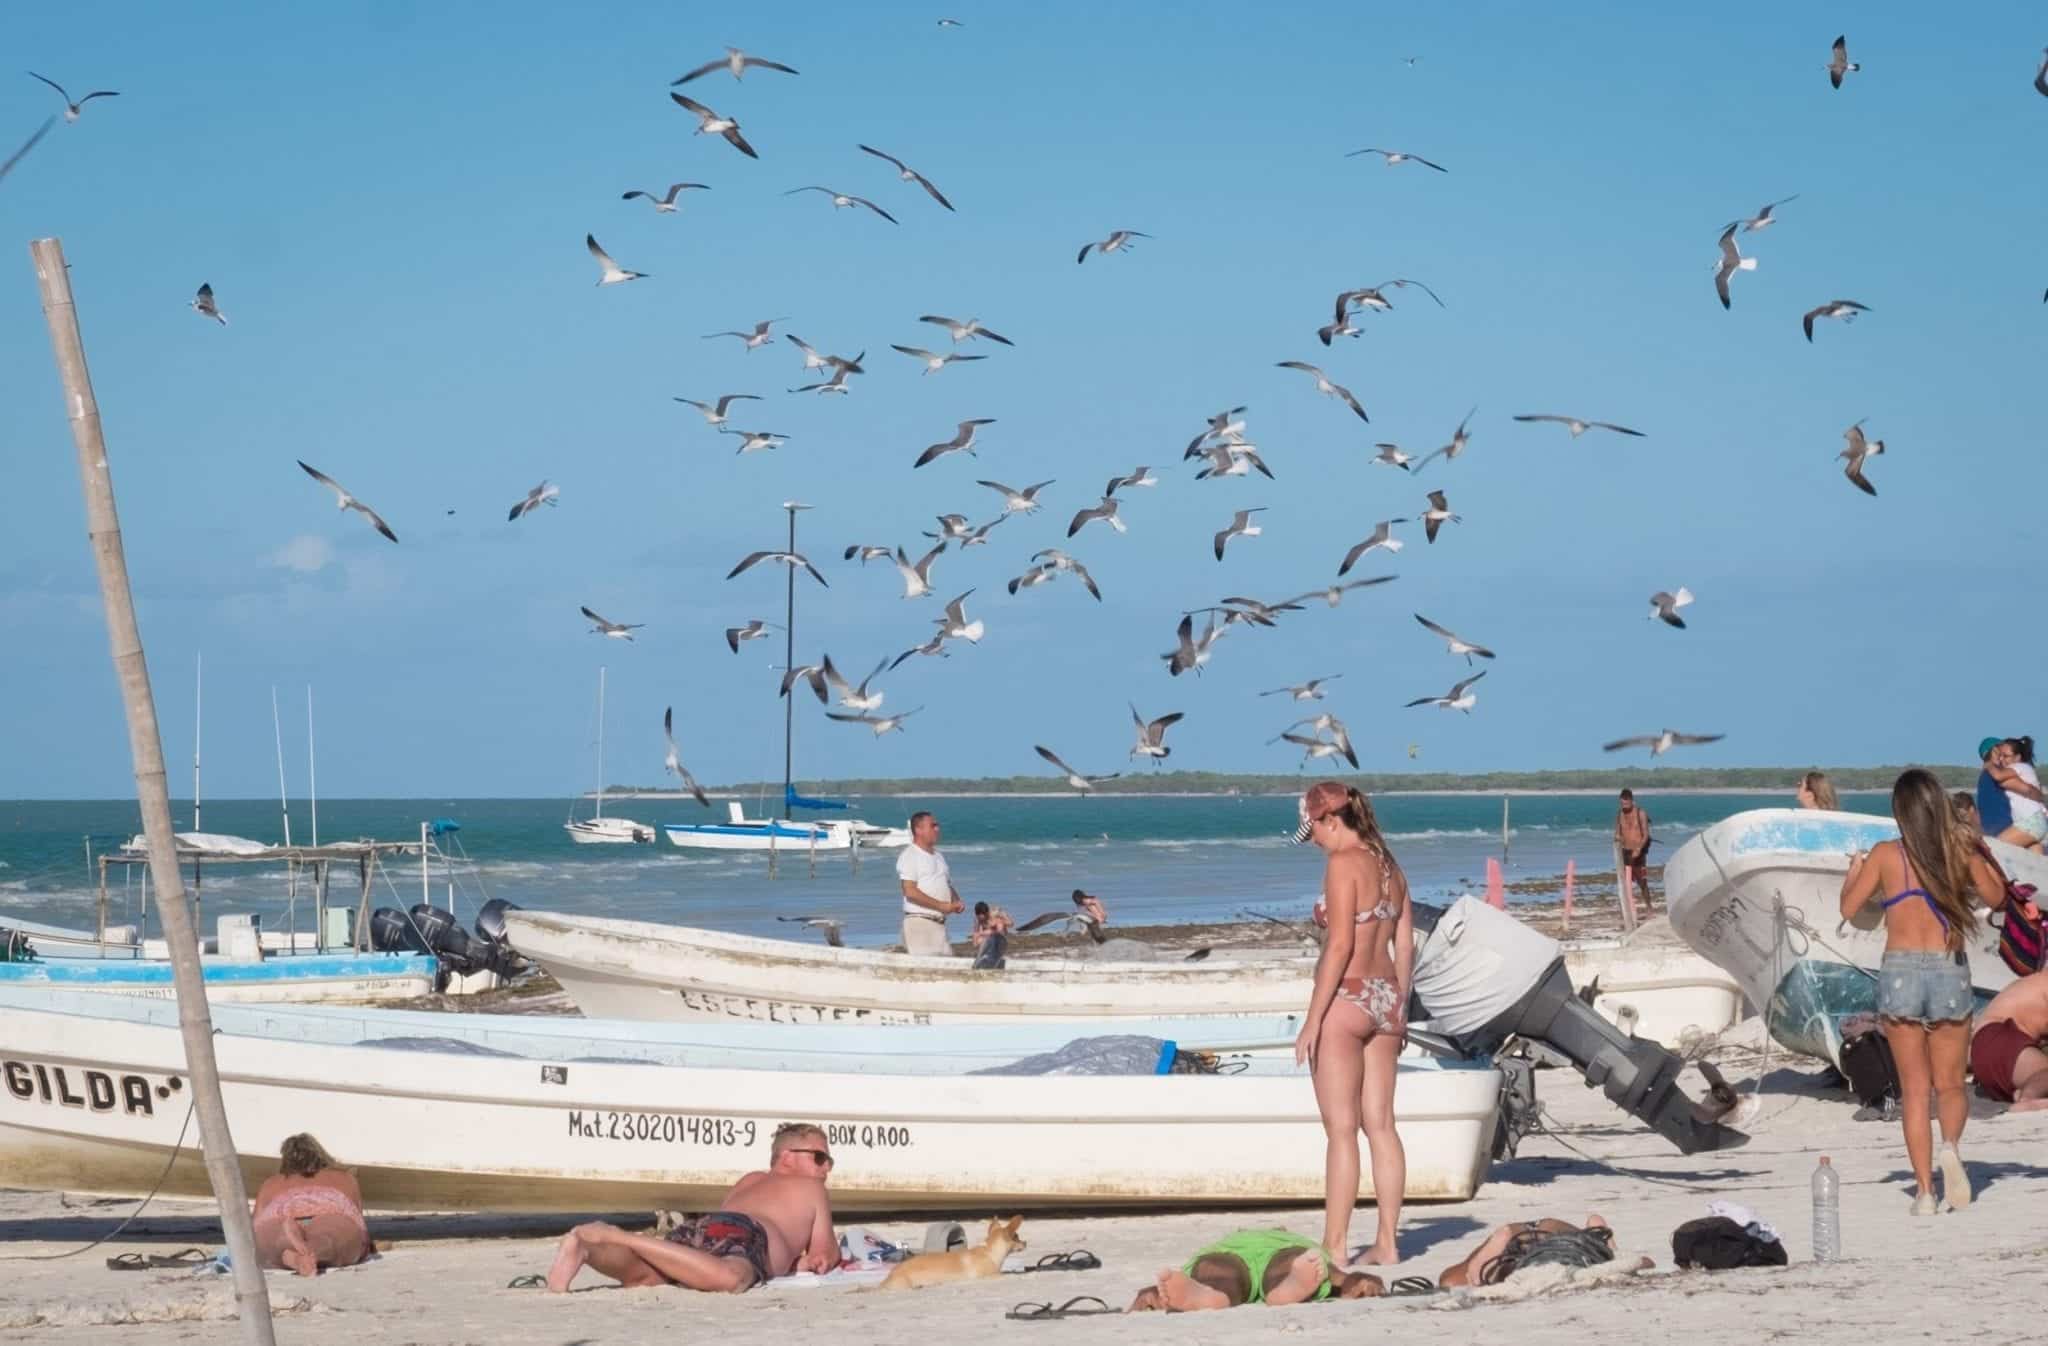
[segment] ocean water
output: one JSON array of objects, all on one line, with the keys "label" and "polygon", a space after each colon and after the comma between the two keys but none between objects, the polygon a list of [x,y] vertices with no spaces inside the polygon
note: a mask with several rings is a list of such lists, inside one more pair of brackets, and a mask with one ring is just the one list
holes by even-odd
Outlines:
[{"label": "ocean water", "polygon": [[[897,825],[915,808],[937,813],[956,886],[968,903],[988,899],[1020,918],[1064,908],[1077,886],[1101,897],[1118,923],[1230,920],[1250,912],[1299,917],[1314,901],[1322,874],[1318,851],[1286,843],[1296,819],[1294,797],[1135,797],[927,798],[871,796],[853,801],[852,815]],[[671,846],[578,846],[562,828],[568,806],[559,800],[321,800],[320,839],[417,839],[422,820],[453,818],[472,867],[434,865],[427,887],[444,904],[451,884],[460,915],[495,896],[529,907],[693,925],[752,934],[802,936],[778,917],[825,916],[845,921],[850,942],[893,939],[899,913],[891,851],[818,855],[814,873],[801,852],[782,851],[771,879],[766,855],[688,852]],[[140,829],[135,805],[119,801],[0,802],[0,916],[90,926],[98,896],[87,854],[115,847]],[[1389,795],[1375,801],[1383,829],[1418,898],[1449,896],[1484,884],[1485,860],[1502,855],[1501,796]],[[1508,881],[1561,875],[1570,860],[1583,872],[1610,870],[1614,799],[1608,795],[1535,795],[1510,798],[1505,870]],[[1702,828],[1739,811],[1790,805],[1788,794],[1646,794],[1657,864]],[[227,912],[262,911],[266,928],[283,928],[289,899],[282,865],[207,866],[202,880],[203,922]],[[204,803],[203,828],[273,843],[283,839],[276,802],[221,799]],[[407,906],[422,899],[421,867],[415,859],[379,873],[373,905]],[[707,817],[693,802],[613,800],[607,810],[653,824]],[[109,877],[110,920],[131,921],[139,901],[140,866]],[[355,875],[336,868],[330,900],[353,900]],[[310,820],[302,801],[292,808],[292,837],[306,843]],[[1845,808],[1882,813],[1883,795],[1845,798]],[[310,897],[301,892],[297,909],[301,928],[310,928]],[[190,803],[172,807],[179,829],[191,827]]]}]

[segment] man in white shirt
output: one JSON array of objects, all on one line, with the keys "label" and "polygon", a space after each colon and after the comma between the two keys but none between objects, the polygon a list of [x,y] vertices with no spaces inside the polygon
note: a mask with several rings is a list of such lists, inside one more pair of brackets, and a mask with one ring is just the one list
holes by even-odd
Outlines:
[{"label": "man in white shirt", "polygon": [[964,905],[951,883],[948,863],[937,848],[941,826],[930,812],[919,811],[910,818],[912,843],[901,851],[896,868],[903,905],[903,938],[906,951],[910,954],[948,956],[953,952],[946,928],[946,916],[964,911]]}]

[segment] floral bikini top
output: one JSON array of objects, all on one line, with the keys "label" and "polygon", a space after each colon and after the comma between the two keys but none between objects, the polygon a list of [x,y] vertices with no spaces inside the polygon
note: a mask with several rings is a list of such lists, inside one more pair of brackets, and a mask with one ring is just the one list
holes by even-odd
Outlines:
[{"label": "floral bikini top", "polygon": [[1372,908],[1360,910],[1355,916],[1354,924],[1363,924],[1376,920],[1386,920],[1394,918],[1398,909],[1387,894],[1388,873],[1391,867],[1391,862],[1384,852],[1377,847],[1368,845],[1367,849],[1372,851],[1379,863],[1379,901]]}]

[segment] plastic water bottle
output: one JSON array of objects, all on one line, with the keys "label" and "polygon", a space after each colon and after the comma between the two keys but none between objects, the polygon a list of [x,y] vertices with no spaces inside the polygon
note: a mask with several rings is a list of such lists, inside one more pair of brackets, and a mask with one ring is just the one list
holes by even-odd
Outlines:
[{"label": "plastic water bottle", "polygon": [[1839,1179],[1827,1156],[1822,1155],[1811,1179],[1813,1206],[1812,1229],[1813,1260],[1817,1262],[1834,1262],[1841,1258],[1839,1200]]}]

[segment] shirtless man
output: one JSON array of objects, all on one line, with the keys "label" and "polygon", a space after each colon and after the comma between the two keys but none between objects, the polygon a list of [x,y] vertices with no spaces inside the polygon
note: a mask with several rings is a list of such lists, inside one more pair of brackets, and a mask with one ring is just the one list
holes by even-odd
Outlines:
[{"label": "shirtless man", "polygon": [[1625,788],[1620,791],[1614,836],[1622,855],[1622,864],[1633,891],[1646,914],[1651,905],[1647,876],[1647,858],[1650,839],[1650,816],[1635,804],[1632,790]]},{"label": "shirtless man", "polygon": [[1156,1284],[1138,1291],[1129,1312],[1156,1310],[1180,1312],[1222,1309],[1255,1302],[1279,1306],[1332,1298],[1353,1299],[1383,1295],[1384,1282],[1365,1272],[1335,1271],[1328,1255],[1305,1238],[1278,1230],[1243,1230],[1230,1235],[1197,1253],[1183,1268],[1160,1271]]},{"label": "shirtless man", "polygon": [[[1559,1220],[1546,1218],[1531,1222],[1510,1223],[1495,1230],[1465,1259],[1446,1268],[1438,1279],[1439,1288],[1452,1289],[1499,1282],[1513,1269],[1508,1267],[1488,1278],[1486,1267],[1498,1259],[1517,1236],[1532,1230],[1545,1234],[1569,1234],[1581,1232],[1581,1228]],[[1607,1222],[1599,1214],[1588,1214],[1583,1231],[1608,1230]],[[1611,1232],[1607,1237],[1611,1249]]]},{"label": "shirtless man", "polygon": [[744,1175],[724,1197],[717,1212],[687,1221],[666,1236],[632,1234],[600,1221],[578,1226],[563,1238],[546,1280],[549,1292],[564,1293],[585,1264],[629,1288],[673,1284],[703,1291],[741,1293],[776,1276],[801,1271],[823,1272],[838,1264],[839,1256],[825,1183],[833,1164],[825,1133],[813,1124],[789,1123],[778,1128],[772,1140],[769,1169]]},{"label": "shirtless man", "polygon": [[2022,977],[1999,992],[1980,1015],[1970,1045],[1970,1064],[1980,1090],[1991,1098],[2014,1102],[2014,1112],[2048,1109],[2048,1054],[2041,1046],[2048,1034],[2048,970]]}]

